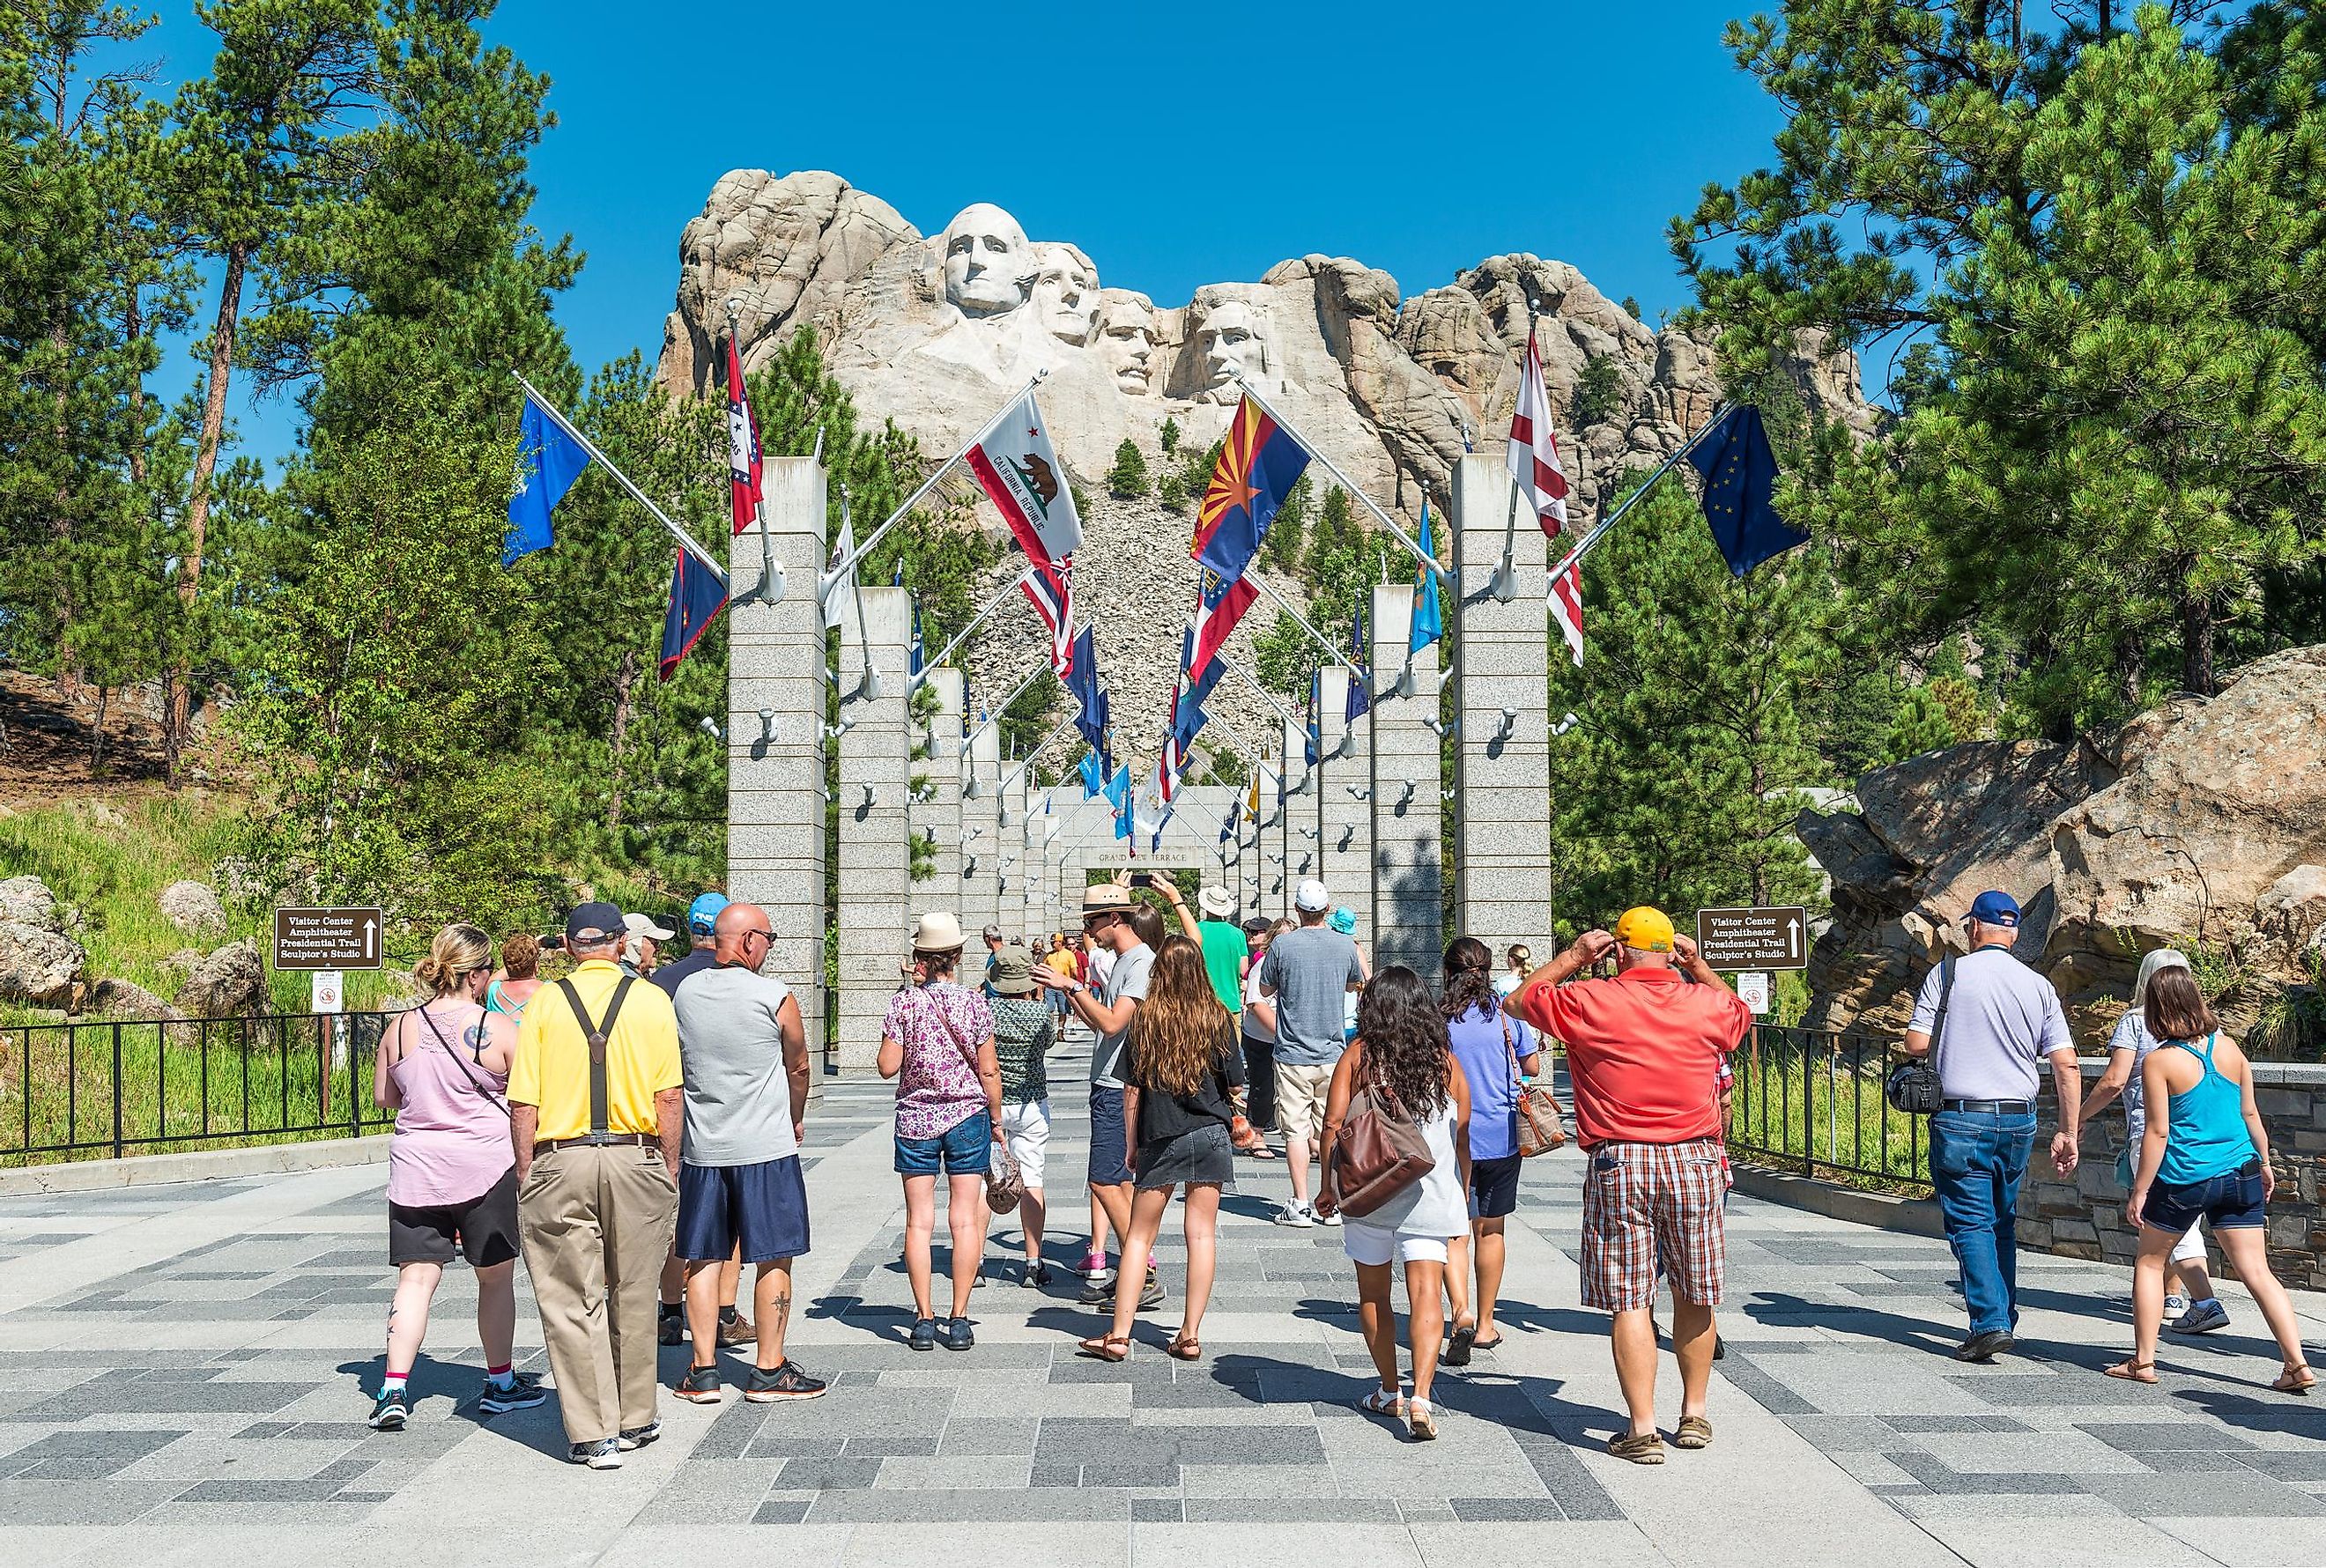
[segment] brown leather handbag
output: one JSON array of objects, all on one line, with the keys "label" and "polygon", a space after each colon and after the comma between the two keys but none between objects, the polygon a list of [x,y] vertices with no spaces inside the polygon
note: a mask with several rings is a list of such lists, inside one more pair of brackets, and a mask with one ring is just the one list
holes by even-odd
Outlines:
[{"label": "brown leather handbag", "polygon": [[1336,1206],[1346,1216],[1363,1219],[1435,1168],[1435,1160],[1422,1128],[1400,1109],[1387,1086],[1377,1081],[1353,1092],[1348,1112],[1335,1143],[1331,1176]]},{"label": "brown leather handbag", "polygon": [[[1563,1147],[1567,1141],[1559,1107],[1553,1094],[1540,1084],[1522,1083],[1515,1103],[1517,1146],[1521,1157],[1531,1157]],[[1502,1013],[1501,1021],[1504,1042],[1514,1075],[1519,1072],[1517,1053],[1507,1013]]]}]

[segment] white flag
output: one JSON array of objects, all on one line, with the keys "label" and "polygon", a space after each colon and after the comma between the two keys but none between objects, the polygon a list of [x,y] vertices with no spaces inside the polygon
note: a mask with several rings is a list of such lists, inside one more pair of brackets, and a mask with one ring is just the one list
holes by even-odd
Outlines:
[{"label": "white flag", "polygon": [[1511,476],[1535,515],[1547,537],[1557,537],[1567,519],[1568,481],[1560,465],[1542,364],[1531,327],[1507,446],[1507,463]]},{"label": "white flag", "polygon": [[[844,505],[842,528],[826,564],[820,597],[822,625],[827,631],[840,625],[839,615],[851,603],[856,604],[858,617],[861,620],[861,602],[855,598],[856,577],[852,558],[856,551],[851,521]],[[844,563],[848,566],[844,575],[829,575]]]},{"label": "white flag", "polygon": [[1578,560],[1552,580],[1548,597],[1550,612],[1567,645],[1575,664],[1579,667],[1583,662],[1584,645]]}]

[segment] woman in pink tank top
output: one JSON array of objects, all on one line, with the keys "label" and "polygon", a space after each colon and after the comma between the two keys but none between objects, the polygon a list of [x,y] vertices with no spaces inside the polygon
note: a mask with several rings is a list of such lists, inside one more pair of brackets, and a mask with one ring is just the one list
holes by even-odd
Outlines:
[{"label": "woman in pink tank top", "polygon": [[514,1152],[505,1091],[517,1030],[515,1019],[486,1010],[482,1000],[492,968],[489,942],[476,927],[456,923],[440,932],[414,973],[428,995],[422,1006],[398,1016],[382,1035],[375,1063],[375,1102],[397,1113],[390,1145],[387,1183],[390,1258],[399,1276],[387,1324],[385,1373],[369,1424],[378,1430],[400,1430],[410,1414],[405,1384],[425,1332],[430,1306],[446,1265],[464,1255],[479,1276],[478,1328],[488,1371],[480,1408],[487,1414],[538,1404],[545,1397],[535,1381],[513,1375],[514,1272],[518,1248]]}]

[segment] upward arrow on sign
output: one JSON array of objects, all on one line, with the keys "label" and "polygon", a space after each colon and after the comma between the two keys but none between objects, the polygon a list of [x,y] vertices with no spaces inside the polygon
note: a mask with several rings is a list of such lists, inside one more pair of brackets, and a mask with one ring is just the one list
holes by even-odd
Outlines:
[{"label": "upward arrow on sign", "polygon": [[368,959],[377,955],[377,923],[368,920],[364,924],[365,942],[365,955]]},{"label": "upward arrow on sign", "polygon": [[1792,957],[1799,957],[1800,947],[1800,922],[1797,919],[1789,919],[1787,925],[1789,951]]}]

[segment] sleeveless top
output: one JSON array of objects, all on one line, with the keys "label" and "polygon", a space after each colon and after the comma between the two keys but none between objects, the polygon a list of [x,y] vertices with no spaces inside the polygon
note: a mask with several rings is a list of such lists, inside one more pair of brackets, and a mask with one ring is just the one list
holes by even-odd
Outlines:
[{"label": "sleeveless top", "polygon": [[2174,1040],[2163,1043],[2195,1054],[2203,1065],[2200,1081],[2189,1090],[2170,1095],[2167,1145],[2156,1179],[2165,1185],[2183,1186],[2230,1173],[2258,1157],[2243,1118],[2241,1086],[2219,1072],[2212,1062],[2218,1035],[2209,1035],[2201,1050],[2186,1041]]},{"label": "sleeveless top", "polygon": [[465,1204],[488,1192],[515,1164],[509,1118],[506,1109],[507,1074],[495,1072],[475,1058],[471,1046],[484,1039],[485,1009],[465,1002],[439,1013],[415,1008],[405,1028],[403,1054],[389,1066],[389,1077],[402,1099],[391,1141],[386,1195],[390,1202],[413,1209]]},{"label": "sleeveless top", "polygon": [[486,1011],[507,1016],[513,1019],[521,1019],[529,997],[525,1001],[512,1001],[503,990],[503,982],[495,980],[488,983],[484,1007]]},{"label": "sleeveless top", "polygon": [[1450,1095],[1438,1112],[1419,1123],[1434,1162],[1431,1170],[1368,1215],[1345,1219],[1345,1229],[1369,1229],[1390,1232],[1399,1237],[1447,1239],[1466,1234],[1469,1227],[1467,1200],[1461,1179],[1453,1137],[1457,1109]]}]

